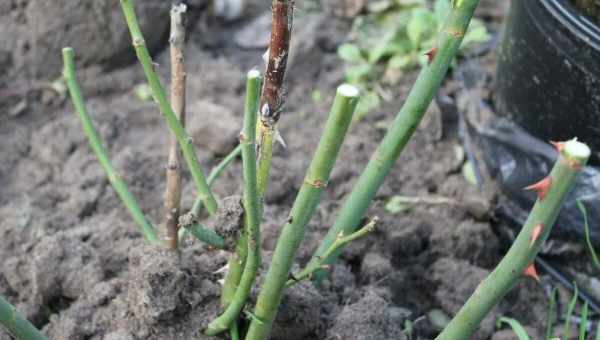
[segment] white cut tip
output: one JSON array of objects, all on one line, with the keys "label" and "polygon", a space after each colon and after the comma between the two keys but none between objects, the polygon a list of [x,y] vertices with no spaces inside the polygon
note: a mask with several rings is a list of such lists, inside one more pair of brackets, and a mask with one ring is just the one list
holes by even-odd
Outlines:
[{"label": "white cut tip", "polygon": [[357,87],[354,86],[349,84],[343,84],[338,87],[338,93],[346,97],[358,97],[360,93],[360,92]]},{"label": "white cut tip", "polygon": [[260,71],[259,71],[256,69],[251,69],[247,74],[247,76],[249,79],[258,78],[261,76]]},{"label": "white cut tip", "polygon": [[175,13],[181,14],[186,13],[187,9],[187,5],[184,3],[179,3],[181,4],[176,4],[172,5],[172,11]]},{"label": "white cut tip", "polygon": [[575,138],[564,143],[564,151],[566,154],[579,159],[586,159],[590,157],[591,151],[589,147],[585,144],[580,142]]}]

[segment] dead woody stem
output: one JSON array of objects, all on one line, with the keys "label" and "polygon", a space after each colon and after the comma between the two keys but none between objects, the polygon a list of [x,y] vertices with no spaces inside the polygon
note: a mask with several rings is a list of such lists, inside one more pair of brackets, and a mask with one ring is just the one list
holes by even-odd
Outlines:
[{"label": "dead woody stem", "polygon": [[[170,43],[171,65],[171,104],[174,112],[183,127],[185,127],[186,70],[185,69],[184,55],[185,29],[183,23],[183,15],[187,9],[185,4],[173,5],[171,11],[171,28]],[[178,145],[177,139],[172,133],[169,142],[169,151],[168,162],[166,172],[166,182],[165,202],[166,216],[165,223],[166,233],[165,240],[166,246],[172,249],[177,249],[178,245],[178,222],[180,213],[181,187],[180,149]]]},{"label": "dead woody stem", "polygon": [[268,55],[267,67],[260,104],[261,112],[261,122],[267,126],[272,126],[278,121],[283,100],[284,93],[283,86],[289,51],[289,47],[291,34],[291,17],[293,10],[293,3],[286,0],[274,0],[272,4],[272,29]]},{"label": "dead woody stem", "polygon": [[276,138],[276,124],[279,119],[284,101],[285,93],[284,82],[290,43],[294,2],[286,0],[272,0],[272,28],[264,83],[259,106],[260,110],[260,117],[258,129],[258,187],[259,201],[262,202],[266,192],[271,163],[273,143]]}]

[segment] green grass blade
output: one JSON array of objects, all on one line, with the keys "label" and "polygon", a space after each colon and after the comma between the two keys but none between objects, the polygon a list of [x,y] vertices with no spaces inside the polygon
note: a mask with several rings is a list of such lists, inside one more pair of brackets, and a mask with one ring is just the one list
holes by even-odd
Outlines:
[{"label": "green grass blade", "polygon": [[502,325],[504,323],[510,326],[517,336],[519,340],[530,340],[529,336],[522,325],[516,319],[505,317],[500,317],[497,322],[497,326],[499,329]]},{"label": "green grass blade", "polygon": [[585,206],[581,200],[577,200],[577,205],[583,216],[584,220],[584,227],[585,239],[588,251],[592,259],[594,266],[597,270],[600,270],[600,261],[591,241],[588,221],[587,210]]},{"label": "green grass blade", "polygon": [[566,317],[564,333],[563,336],[564,336],[564,340],[569,340],[569,336],[571,333],[571,320],[575,307],[577,303],[579,293],[578,292],[578,288],[576,282],[574,282],[574,294],[568,306]]},{"label": "green grass blade", "polygon": [[586,338],[587,329],[588,317],[588,312],[589,308],[587,300],[584,304],[581,317],[581,321],[579,331],[579,340],[585,340]]},{"label": "green grass blade", "polygon": [[557,320],[557,306],[556,302],[558,290],[555,286],[551,292],[549,300],[549,304],[547,316],[547,322],[545,335],[545,339],[549,340],[553,338],[554,330],[554,326]]}]

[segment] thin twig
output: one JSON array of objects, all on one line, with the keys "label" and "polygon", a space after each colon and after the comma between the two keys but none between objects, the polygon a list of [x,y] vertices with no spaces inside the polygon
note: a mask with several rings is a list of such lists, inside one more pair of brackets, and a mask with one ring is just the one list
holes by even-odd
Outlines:
[{"label": "thin twig", "polygon": [[121,177],[115,171],[111,163],[106,150],[103,145],[100,137],[92,122],[88,112],[76,78],[74,59],[74,52],[72,48],[65,48],[62,50],[64,66],[64,78],[70,93],[73,104],[83,125],[83,129],[98,160],[105,172],[109,181],[134,220],[138,225],[143,235],[149,243],[155,244],[160,242],[156,231],[153,227],[147,220],[134,197]]},{"label": "thin twig", "polygon": [[[183,22],[183,16],[186,10],[186,4],[173,4],[171,11],[171,28],[170,43],[171,65],[171,104],[173,109],[183,128],[185,128],[186,73],[184,58],[185,30]],[[166,231],[165,242],[168,248],[173,249],[177,249],[178,245],[178,222],[180,213],[181,189],[180,150],[175,136],[171,134],[169,142],[169,152],[166,173],[165,211],[165,227]]]},{"label": "thin twig", "polygon": [[313,262],[310,264],[298,274],[292,276],[294,277],[286,282],[286,287],[291,286],[305,279],[308,279],[312,277],[313,273],[320,269],[326,269],[329,265],[324,265],[324,260],[328,258],[328,256],[332,254],[349,243],[366,236],[374,230],[378,221],[378,217],[374,217],[370,222],[358,230],[347,236],[343,236],[343,232],[341,233],[331,246],[325,253],[321,261]]},{"label": "thin twig", "polygon": [[[203,207],[203,202],[201,197],[198,197],[194,203],[192,209],[186,214],[179,219],[179,223],[178,238],[180,243],[186,238],[189,232],[189,227],[196,223]],[[241,147],[239,144],[235,149],[230,152],[223,160],[212,169],[207,181],[210,188],[220,176],[226,167],[241,154]]]},{"label": "thin twig", "polygon": [[133,0],[120,0],[121,5],[130,33],[135,51],[146,76],[148,83],[152,90],[155,101],[158,103],[160,110],[168,124],[171,130],[176,137],[196,186],[199,195],[202,199],[209,213],[214,214],[217,212],[218,204],[212,193],[201,168],[195,151],[192,139],[189,137],[177,118],[168,100],[164,90],[154,69],[155,65],[153,62],[149,53],[136,16],[133,5]]}]

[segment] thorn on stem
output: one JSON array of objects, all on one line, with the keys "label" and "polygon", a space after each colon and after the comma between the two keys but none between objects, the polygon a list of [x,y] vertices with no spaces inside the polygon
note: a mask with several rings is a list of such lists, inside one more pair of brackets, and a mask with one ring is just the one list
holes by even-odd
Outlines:
[{"label": "thorn on stem", "polygon": [[435,58],[437,54],[438,50],[438,49],[434,47],[435,48],[433,48],[424,54],[428,57],[428,64],[431,64],[432,62]]},{"label": "thorn on stem", "polygon": [[539,284],[540,280],[540,279],[537,273],[537,271],[533,263],[528,266],[525,269],[523,273],[524,276],[527,277],[531,278],[538,282]]},{"label": "thorn on stem", "polygon": [[543,200],[546,196],[552,184],[552,177],[548,176],[536,183],[528,186],[523,189],[526,190],[532,190],[537,192],[539,200]]},{"label": "thorn on stem", "polygon": [[540,224],[537,224],[532,231],[531,238],[530,247],[534,245],[534,243],[538,240],[540,235],[543,230],[544,226],[541,222]]},{"label": "thorn on stem", "polygon": [[558,152],[560,153],[564,148],[565,144],[566,143],[562,142],[550,141],[550,145],[551,143],[557,151]]}]

